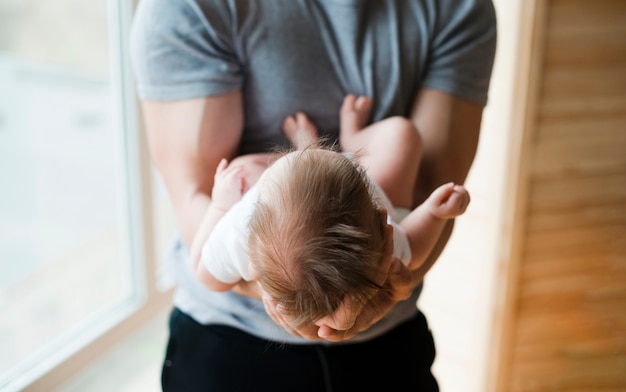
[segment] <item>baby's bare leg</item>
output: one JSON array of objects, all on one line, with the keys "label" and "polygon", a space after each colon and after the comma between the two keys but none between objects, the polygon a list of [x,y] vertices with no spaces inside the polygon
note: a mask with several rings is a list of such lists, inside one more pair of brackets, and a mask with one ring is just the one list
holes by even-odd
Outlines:
[{"label": "baby's bare leg", "polygon": [[341,118],[340,143],[342,150],[355,153],[360,164],[366,168],[368,174],[385,192],[394,206],[408,208],[412,208],[414,187],[418,172],[422,149],[421,139],[415,126],[407,118],[396,116],[380,121],[363,128],[369,117],[371,105],[371,100],[364,97],[357,98],[349,94],[345,99],[340,114]]},{"label": "baby's bare leg", "polygon": [[304,113],[300,112],[286,118],[283,123],[283,131],[287,137],[296,149],[303,149],[317,146],[319,141],[316,127],[313,124]]},{"label": "baby's bare leg", "polygon": [[371,113],[372,100],[368,97],[363,96],[357,97],[349,93],[344,99],[340,112],[340,133],[339,138],[342,151],[355,152],[363,147],[357,143],[367,143],[367,136],[363,136],[359,137],[357,134],[366,127]]}]

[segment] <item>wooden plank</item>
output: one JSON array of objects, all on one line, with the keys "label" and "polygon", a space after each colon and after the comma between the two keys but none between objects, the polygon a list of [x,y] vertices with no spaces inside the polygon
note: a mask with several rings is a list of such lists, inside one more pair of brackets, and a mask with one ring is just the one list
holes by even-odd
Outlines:
[{"label": "wooden plank", "polygon": [[[626,306],[626,273],[616,274],[607,270],[598,272],[591,274],[569,274],[565,271],[563,276],[557,277],[551,277],[529,280],[524,281],[520,295],[520,306],[523,306],[526,300],[533,298],[540,298],[548,296],[564,294],[566,299],[568,295],[579,295],[586,297],[594,294],[595,290],[599,287],[610,290],[616,294],[617,299],[621,301],[621,307]],[[551,304],[553,300],[546,300],[546,303]]]},{"label": "wooden plank", "polygon": [[626,123],[624,128],[616,128],[612,132],[598,135],[598,137],[589,139],[564,138],[560,140],[545,141],[536,145],[532,159],[532,171],[534,178],[540,179],[549,178],[559,179],[564,176],[577,175],[589,176],[598,173],[605,173],[626,172]]},{"label": "wooden plank", "polygon": [[551,231],[555,230],[579,227],[587,227],[603,225],[626,224],[626,206],[620,202],[615,203],[599,204],[580,204],[574,208],[550,209],[536,209],[537,213],[532,214],[529,218],[528,231],[532,232]]},{"label": "wooden plank", "polygon": [[563,96],[559,99],[551,98],[553,99],[543,101],[539,107],[539,115],[541,120],[548,118],[555,118],[572,120],[580,117],[585,118],[592,116],[619,116],[624,115],[626,106],[626,96],[623,94],[610,95],[604,94],[596,96],[592,99],[588,96],[580,94],[576,96]]},{"label": "wooden plank", "polygon": [[[565,367],[580,366],[596,366],[605,361],[618,361],[626,359],[626,345],[623,341],[619,342],[617,337],[616,342],[607,341],[607,339],[581,342],[572,342],[565,344],[535,343],[520,344],[520,348],[515,357],[516,368],[530,375],[543,377],[554,376],[558,373],[564,374]],[[611,372],[623,373],[623,368],[615,367],[616,363],[612,363],[603,370]]]},{"label": "wooden plank", "polygon": [[529,256],[536,257],[542,252],[547,256],[561,252],[584,251],[593,251],[623,255],[626,239],[626,225],[605,225],[607,226],[585,227],[575,228],[551,231],[529,232],[527,238],[527,250]]},{"label": "wooden plank", "polygon": [[588,176],[579,176],[563,177],[557,180],[549,178],[536,179],[532,183],[530,200],[531,214],[538,214],[548,211],[557,211],[596,205],[607,205],[611,204],[622,205],[621,209],[626,208],[626,172],[599,174]]},{"label": "wooden plank", "polygon": [[592,274],[610,270],[614,270],[618,271],[622,269],[626,272],[626,262],[623,266],[612,262],[611,258],[604,253],[596,252],[589,252],[586,254],[562,255],[562,254],[543,257],[537,256],[534,258],[528,257],[521,272],[521,280],[524,281],[543,278],[561,277],[566,270],[569,274]]},{"label": "wooden plank", "polygon": [[621,270],[625,268],[623,255],[626,251],[626,244],[617,237],[617,241],[606,241],[598,243],[600,246],[591,247],[587,246],[577,247],[547,247],[525,248],[525,264],[533,263],[562,262],[564,263],[571,259],[573,263],[579,260],[597,260],[601,257],[605,262],[610,263],[612,267]]},{"label": "wooden plank", "polygon": [[[524,267],[523,278],[523,290],[520,294],[520,298],[524,297],[524,301],[533,296],[538,296],[548,290],[552,295],[562,292],[566,297],[559,297],[558,301],[566,301],[569,295],[588,295],[600,298],[610,298],[611,294],[626,301],[626,264],[614,265],[608,259],[603,262],[587,261],[572,263],[556,263],[548,261],[544,263],[536,262]],[[555,299],[546,299],[545,303],[552,303]]]},{"label": "wooden plank", "polygon": [[626,91],[626,74],[624,64],[609,64],[605,63],[594,67],[582,67],[577,64],[572,64],[568,66],[562,66],[544,69],[544,76],[542,90],[542,98],[546,100],[577,100],[583,98],[588,101],[595,99],[597,97],[624,96]]},{"label": "wooden plank", "polygon": [[550,340],[545,340],[533,342],[518,342],[521,348],[516,354],[516,362],[532,362],[545,360],[549,358],[570,360],[574,360],[584,358],[591,358],[601,356],[621,356],[626,355],[626,342],[618,337],[602,337],[598,339],[581,341],[581,336],[574,336],[571,341],[567,341],[557,334],[553,334]]},{"label": "wooden plank", "polygon": [[558,391],[577,392],[594,392],[598,391],[607,392],[623,392],[626,387],[626,355],[616,355],[592,358],[585,360],[569,360],[565,358],[560,360],[550,359],[538,361],[523,361],[514,367],[509,391],[516,392]]},{"label": "wooden plank", "polygon": [[617,234],[613,240],[607,240],[605,236],[591,245],[589,243],[577,244],[572,245],[573,241],[566,246],[537,246],[530,249],[526,249],[526,255],[525,264],[544,264],[556,260],[563,260],[567,259],[576,260],[581,260],[581,264],[586,260],[592,261],[597,259],[594,257],[600,257],[613,268],[620,271],[626,268],[625,260],[626,258],[626,247],[623,240]]},{"label": "wooden plank", "polygon": [[579,115],[575,118],[542,118],[537,125],[538,129],[535,144],[538,145],[545,142],[563,142],[569,140],[575,140],[581,143],[596,139],[606,140],[626,134],[626,113],[609,116],[590,116]]},{"label": "wooden plank", "polygon": [[[624,331],[626,331],[626,316],[623,311],[626,301],[624,297],[624,287],[618,287],[619,292],[612,300],[595,300],[593,294],[583,295],[574,292],[566,293],[559,292],[552,294],[555,298],[551,299],[539,296],[526,298],[520,308],[520,315],[523,315],[525,322],[519,324],[516,335],[516,343],[541,342],[582,342],[587,340],[608,339],[624,342]],[[594,325],[587,325],[583,322],[578,322],[571,314],[577,314],[579,319],[587,322],[593,319]],[[556,323],[553,319],[562,320],[562,324]]]}]

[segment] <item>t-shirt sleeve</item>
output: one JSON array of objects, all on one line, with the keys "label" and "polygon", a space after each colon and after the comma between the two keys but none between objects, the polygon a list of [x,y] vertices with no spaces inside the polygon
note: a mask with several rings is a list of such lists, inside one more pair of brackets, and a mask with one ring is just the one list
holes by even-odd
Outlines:
[{"label": "t-shirt sleeve", "polygon": [[405,231],[400,225],[392,221],[388,223],[393,227],[393,240],[394,242],[393,257],[400,259],[405,266],[409,265],[411,261],[412,254],[409,241]]},{"label": "t-shirt sleeve", "polygon": [[223,6],[224,2],[205,2],[207,7],[215,7],[211,10],[200,10],[196,3],[179,0],[142,0],[137,7],[130,35],[130,52],[138,94],[141,99],[152,100],[172,100],[187,99],[224,93],[240,88],[242,83],[242,72],[236,53],[232,30],[227,23],[230,17],[228,8]]},{"label": "t-shirt sleeve", "polygon": [[429,56],[428,67],[423,82],[423,86],[443,91],[479,104],[486,104],[491,74],[495,55],[497,32],[495,11],[491,0],[481,0],[465,1],[452,0],[439,2],[441,6],[438,11],[438,21]]}]

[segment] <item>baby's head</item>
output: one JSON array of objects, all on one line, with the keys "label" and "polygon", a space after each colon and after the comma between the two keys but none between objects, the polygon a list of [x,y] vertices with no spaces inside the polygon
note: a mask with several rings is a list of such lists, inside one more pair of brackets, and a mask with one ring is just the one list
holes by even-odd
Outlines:
[{"label": "baby's head", "polygon": [[382,269],[385,218],[371,196],[369,182],[363,168],[340,153],[320,148],[309,148],[288,153],[273,164],[264,174],[258,184],[259,199],[250,221],[249,251],[253,267],[265,292],[297,323],[312,323],[334,312],[347,295],[362,304],[379,290],[387,274]]}]

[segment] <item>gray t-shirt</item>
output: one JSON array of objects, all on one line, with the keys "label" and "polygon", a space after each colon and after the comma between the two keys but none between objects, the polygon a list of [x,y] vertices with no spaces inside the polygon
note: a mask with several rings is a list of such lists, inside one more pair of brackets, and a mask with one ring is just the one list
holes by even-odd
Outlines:
[{"label": "gray t-shirt", "polygon": [[[287,143],[280,127],[284,118],[298,111],[306,112],[323,135],[336,137],[339,129],[339,109],[346,94],[366,95],[374,99],[371,121],[377,121],[393,115],[408,115],[418,91],[423,87],[433,88],[481,104],[486,103],[496,41],[495,14],[491,0],[144,0],[140,0],[130,38],[133,63],[139,96],[145,100],[179,100],[219,94],[239,89],[243,92],[245,125],[240,153],[256,152]],[[176,305],[200,322],[230,325],[266,339],[295,343],[308,343],[288,334],[273,323],[265,313],[261,302],[233,294],[209,292],[194,280],[188,266],[188,250],[178,238],[169,257],[170,270],[177,280]],[[413,297],[397,305],[385,319],[350,341],[361,341],[381,334],[415,314],[419,288]]]}]

